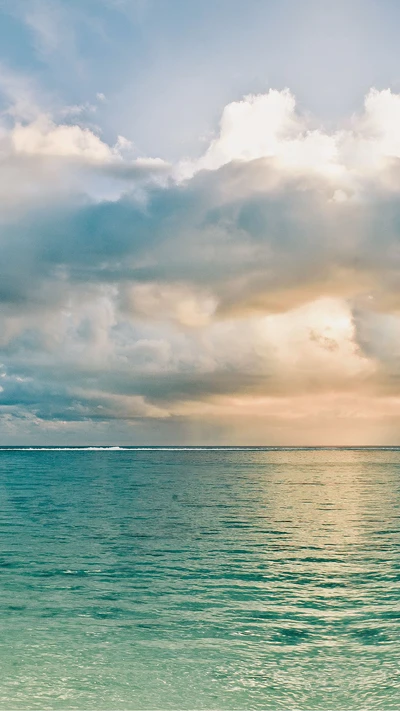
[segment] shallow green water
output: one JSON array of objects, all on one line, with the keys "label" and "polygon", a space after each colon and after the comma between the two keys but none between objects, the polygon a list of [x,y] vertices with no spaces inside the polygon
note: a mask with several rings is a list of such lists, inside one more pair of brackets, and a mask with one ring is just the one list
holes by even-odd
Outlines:
[{"label": "shallow green water", "polygon": [[172,450],[132,451],[0,451],[0,709],[400,709],[400,450]]}]

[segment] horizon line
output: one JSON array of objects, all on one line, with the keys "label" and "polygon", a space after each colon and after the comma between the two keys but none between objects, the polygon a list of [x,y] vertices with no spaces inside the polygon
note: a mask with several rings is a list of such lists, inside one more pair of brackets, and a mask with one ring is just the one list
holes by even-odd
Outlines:
[{"label": "horizon line", "polygon": [[394,449],[400,449],[400,443],[398,444],[376,445],[272,445],[261,444],[259,445],[227,445],[223,444],[219,445],[210,444],[206,445],[178,444],[162,444],[158,445],[144,444],[76,444],[0,444],[0,450],[10,451],[15,450],[70,450],[74,449],[115,451],[154,450],[255,450],[336,450],[340,449],[345,450],[377,450],[382,449],[387,450]]}]

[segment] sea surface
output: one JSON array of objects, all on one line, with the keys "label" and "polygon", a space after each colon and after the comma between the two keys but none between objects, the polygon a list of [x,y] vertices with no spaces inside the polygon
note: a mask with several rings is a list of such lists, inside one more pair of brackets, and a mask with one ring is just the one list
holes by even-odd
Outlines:
[{"label": "sea surface", "polygon": [[400,449],[279,449],[275,448],[1,449],[0,457],[0,709],[137,709],[338,710],[400,709]]}]

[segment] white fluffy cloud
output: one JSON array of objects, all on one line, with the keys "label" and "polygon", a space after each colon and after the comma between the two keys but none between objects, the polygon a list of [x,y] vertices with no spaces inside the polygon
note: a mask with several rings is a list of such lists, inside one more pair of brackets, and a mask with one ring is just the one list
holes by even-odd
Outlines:
[{"label": "white fluffy cloud", "polygon": [[219,132],[195,168],[216,169],[232,161],[250,161],[263,158],[273,159],[275,168],[278,172],[299,174],[316,173],[331,179],[332,183],[342,187],[356,185],[356,180],[363,181],[389,166],[391,159],[400,157],[399,123],[400,119],[400,96],[388,89],[380,91],[372,88],[366,97],[363,111],[352,117],[347,126],[329,133],[315,124],[315,120],[301,115],[296,111],[295,97],[287,89],[283,91],[271,90],[266,94],[246,96],[243,100],[229,104],[223,111]]},{"label": "white fluffy cloud", "polygon": [[16,124],[11,133],[11,144],[17,154],[24,154],[32,156],[43,156],[81,158],[87,161],[110,161],[113,157],[113,150],[90,130],[76,125],[57,125],[47,117],[43,116],[32,123],[26,125]]}]

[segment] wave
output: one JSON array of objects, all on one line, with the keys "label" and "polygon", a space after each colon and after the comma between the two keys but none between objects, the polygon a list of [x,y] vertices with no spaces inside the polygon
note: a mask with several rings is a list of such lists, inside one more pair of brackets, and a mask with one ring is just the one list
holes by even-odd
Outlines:
[{"label": "wave", "polygon": [[80,447],[81,446],[71,447],[66,446],[64,447],[27,447],[21,446],[19,447],[0,447],[0,451],[120,451],[128,451],[133,448],[126,447],[114,446],[104,447],[100,446],[96,446]]},{"label": "wave", "polygon": [[167,447],[156,446],[152,447],[134,446],[98,446],[54,447],[26,447],[22,446],[18,447],[5,447],[0,446],[0,451],[73,451],[77,452],[84,451],[250,451],[265,450],[280,449],[282,448],[260,447],[227,447],[221,446],[209,447],[205,446],[191,447],[179,447],[175,446]]}]

